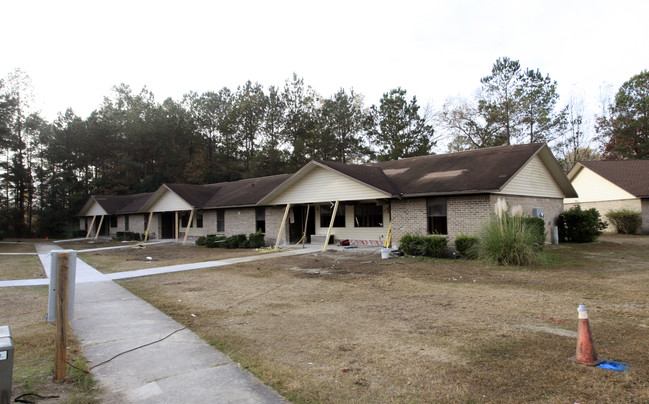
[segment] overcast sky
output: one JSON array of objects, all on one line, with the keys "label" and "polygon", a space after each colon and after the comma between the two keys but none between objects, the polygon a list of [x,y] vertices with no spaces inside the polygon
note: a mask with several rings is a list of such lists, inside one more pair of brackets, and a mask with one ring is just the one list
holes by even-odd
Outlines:
[{"label": "overcast sky", "polygon": [[472,97],[481,77],[488,75],[497,58],[504,56],[520,61],[522,67],[537,69],[557,81],[563,104],[573,92],[583,97],[592,113],[600,111],[600,86],[609,85],[613,94],[623,82],[649,67],[649,1],[591,1],[554,0],[532,1],[352,1],[244,1],[162,1],[114,0],[56,1],[4,0],[0,6],[2,38],[0,77],[19,67],[32,78],[38,108],[49,121],[69,107],[84,118],[101,105],[104,96],[110,95],[112,86],[125,82],[137,93],[145,84],[160,102],[169,96],[177,100],[190,91],[202,92],[227,87],[233,90],[247,80],[280,87],[295,72],[325,98],[343,87],[364,95],[366,105],[377,104],[382,94],[399,86],[418,98],[419,103],[440,107],[448,96]]}]

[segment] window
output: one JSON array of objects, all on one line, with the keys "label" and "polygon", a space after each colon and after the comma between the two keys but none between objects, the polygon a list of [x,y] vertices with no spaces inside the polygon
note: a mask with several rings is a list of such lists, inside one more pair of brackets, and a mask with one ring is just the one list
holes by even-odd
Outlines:
[{"label": "window", "polygon": [[[320,227],[329,227],[333,210],[334,205],[319,205],[320,213]],[[345,227],[345,204],[339,204],[334,221],[333,227]]]},{"label": "window", "polygon": [[224,210],[219,208],[216,212],[217,218],[217,230],[216,228],[217,233],[224,233],[225,229],[225,223]]},{"label": "window", "polygon": [[124,229],[125,231],[129,231],[129,217],[130,216],[126,215],[124,217]]},{"label": "window", "polygon": [[265,208],[263,207],[257,207],[255,211],[256,219],[256,231],[261,231],[261,233],[265,233]]},{"label": "window", "polygon": [[383,206],[372,203],[363,203],[354,205],[354,223],[355,227],[383,227]]},{"label": "window", "polygon": [[428,234],[447,234],[447,202],[445,197],[441,197],[437,198],[429,198],[427,203]]},{"label": "window", "polygon": [[189,221],[189,219],[190,213],[186,211],[179,213],[180,217],[181,225],[182,228],[187,228]]},{"label": "window", "polygon": [[117,215],[111,215],[110,218],[110,227],[112,228],[116,228],[118,225],[118,220]]},{"label": "window", "polygon": [[203,212],[201,211],[195,211],[196,223],[196,227],[198,228],[202,228],[203,226]]}]

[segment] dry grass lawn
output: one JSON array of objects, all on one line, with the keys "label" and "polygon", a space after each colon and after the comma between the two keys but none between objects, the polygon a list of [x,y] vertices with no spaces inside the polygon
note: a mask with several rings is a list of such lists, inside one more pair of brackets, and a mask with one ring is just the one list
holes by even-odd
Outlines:
[{"label": "dry grass lawn", "polygon": [[[142,248],[136,243],[128,243],[125,248],[96,251],[88,251],[78,254],[78,257],[101,272],[106,273],[111,273],[156,267],[216,260],[259,254],[259,252],[248,249],[227,249],[198,247],[193,244],[180,244],[170,243],[151,245],[146,245]],[[87,240],[73,243],[67,243],[60,247],[80,250],[114,246],[124,246],[124,243],[108,242],[98,242],[90,244]],[[153,258],[149,261],[147,257]]]},{"label": "dry grass lawn", "polygon": [[[44,318],[47,311],[48,288],[44,286],[37,287],[22,287],[0,288],[0,325],[10,325],[14,344],[14,362],[12,392],[12,399],[24,393],[36,393],[42,396],[58,396],[58,398],[41,401],[45,403],[95,403],[98,392],[91,377],[81,372],[68,367],[68,375],[63,383],[53,382],[56,328],[53,323],[47,323]],[[70,332],[68,336],[68,345],[67,360],[79,366],[84,366],[86,361],[81,354],[78,342]],[[27,396],[27,400],[37,400],[36,396]]]},{"label": "dry grass lawn", "polygon": [[[40,263],[38,256],[34,255],[0,255],[0,280],[14,280],[27,279],[44,278],[45,274]],[[33,243],[29,242],[9,243],[4,242],[0,244],[0,253],[36,253]]]},{"label": "dry grass lawn", "polygon": [[[120,283],[190,328],[247,368],[293,402],[431,402],[516,403],[525,402],[572,403],[649,402],[649,294],[649,238],[607,236],[597,243],[584,245],[564,244],[547,248],[549,263],[537,268],[508,268],[488,266],[476,261],[405,258],[382,260],[378,254],[369,255],[362,250],[324,253],[129,280]],[[630,369],[621,373],[574,364],[568,359],[576,349],[577,307],[581,302],[588,306],[595,345],[600,358],[624,362]]]}]

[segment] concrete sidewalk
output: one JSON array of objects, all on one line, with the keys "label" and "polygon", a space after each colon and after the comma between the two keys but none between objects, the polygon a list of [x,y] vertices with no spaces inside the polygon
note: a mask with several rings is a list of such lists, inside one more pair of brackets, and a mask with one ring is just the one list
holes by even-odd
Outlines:
[{"label": "concrete sidewalk", "polygon": [[[104,402],[150,403],[210,402],[219,403],[284,403],[284,399],[230,359],[154,307],[127,291],[111,280],[226,265],[243,262],[316,252],[317,248],[308,248],[227,260],[149,269],[105,275],[97,271],[81,260],[77,259],[74,318],[71,322],[75,335],[79,338],[93,375],[105,392]],[[53,244],[37,244],[36,248],[44,267],[49,270],[50,251],[59,247]],[[4,281],[17,283],[0,286],[18,286],[36,284],[49,284],[47,279],[19,281]],[[130,351],[111,360],[115,355]]]}]

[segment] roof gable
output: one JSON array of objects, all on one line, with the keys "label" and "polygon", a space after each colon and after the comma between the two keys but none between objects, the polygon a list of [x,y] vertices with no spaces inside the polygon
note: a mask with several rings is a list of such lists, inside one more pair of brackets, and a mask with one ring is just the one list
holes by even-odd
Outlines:
[{"label": "roof gable", "polygon": [[378,181],[383,185],[387,185],[387,178],[379,171],[361,166],[350,166],[342,163],[322,162],[313,161],[309,163],[261,200],[260,204],[312,203],[338,200],[340,201],[373,199],[390,197],[392,193],[357,179],[356,176],[362,176],[366,178],[380,177]]},{"label": "roof gable", "polygon": [[[592,171],[608,181],[634,196],[640,198],[644,198],[649,197],[649,160],[605,160],[601,161],[587,161],[578,163],[578,165],[586,168]],[[571,179],[575,177],[580,169],[573,169],[569,175]]]}]

